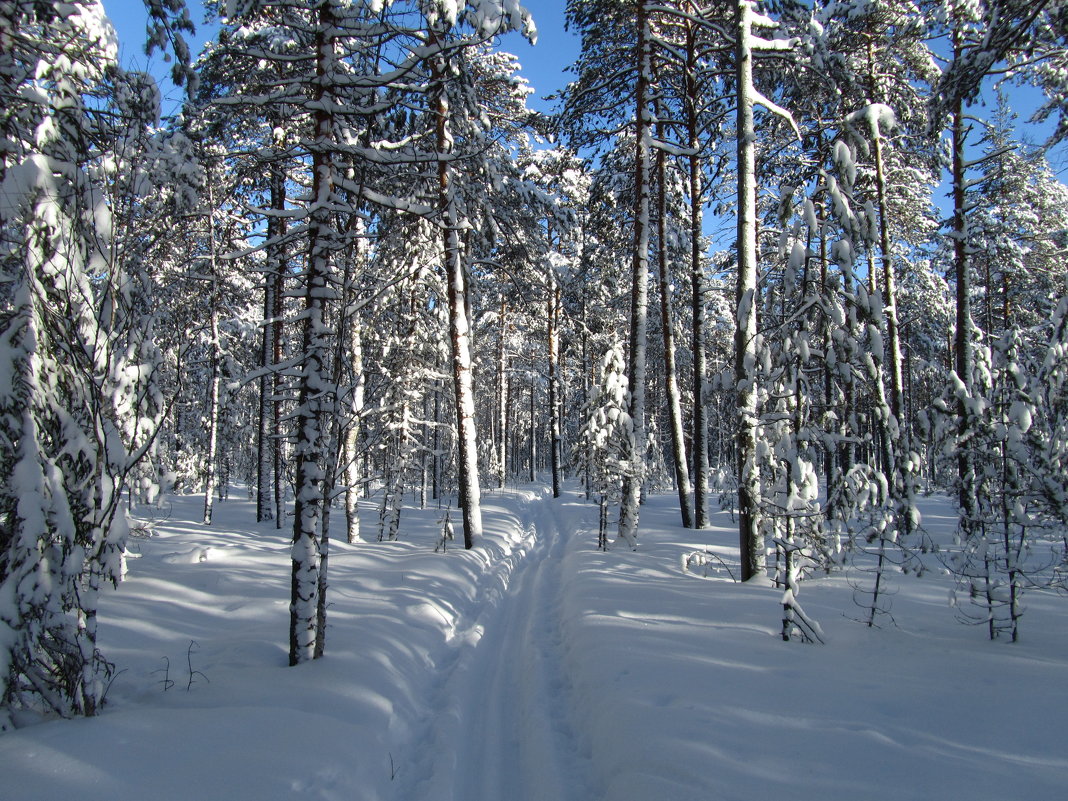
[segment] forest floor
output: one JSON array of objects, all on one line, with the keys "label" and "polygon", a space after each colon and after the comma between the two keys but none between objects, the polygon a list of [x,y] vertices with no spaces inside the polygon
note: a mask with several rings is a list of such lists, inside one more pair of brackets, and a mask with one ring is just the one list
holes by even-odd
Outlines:
[{"label": "forest floor", "polygon": [[[948,601],[952,583],[934,560],[924,576],[894,574],[889,582],[891,610],[873,629],[860,622],[872,579],[861,556],[843,570],[803,582],[799,599],[826,635],[824,646],[781,641],[781,592],[767,583],[736,583],[737,537],[728,512],[717,513],[712,529],[683,530],[671,496],[652,496],[642,510],[639,549],[596,550],[596,508],[571,487],[556,501],[540,486],[485,493],[485,535],[475,549],[436,553],[443,511],[404,509],[400,543],[331,543],[327,657],[296,668],[286,667],[289,577],[288,531],[254,522],[253,504],[241,496],[218,504],[213,527],[199,525],[201,497],[175,496],[155,522],[153,535],[134,540],[127,580],[101,604],[100,646],[117,670],[103,714],[90,720],[32,721],[0,739],[0,800],[18,801],[269,801],[293,798],[335,801],[594,801],[743,800],[778,797],[816,800],[1057,798],[1068,784],[1068,635],[1066,598],[1047,592],[1028,593],[1020,643],[989,642],[982,627],[960,625]],[[924,499],[925,528],[936,541],[951,534],[945,500]],[[710,570],[683,567],[694,551],[710,555]],[[369,535],[377,512],[367,507],[363,523]]]}]

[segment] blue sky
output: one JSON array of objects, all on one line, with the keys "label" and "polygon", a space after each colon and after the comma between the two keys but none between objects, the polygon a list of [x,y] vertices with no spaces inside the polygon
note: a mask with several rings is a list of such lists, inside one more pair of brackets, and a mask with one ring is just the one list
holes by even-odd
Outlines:
[{"label": "blue sky", "polygon": [[[525,0],[525,5],[532,11],[539,34],[537,46],[532,46],[516,33],[503,38],[502,47],[518,56],[522,67],[522,74],[535,90],[528,104],[533,108],[545,112],[552,111],[552,104],[544,101],[543,97],[563,87],[571,79],[565,68],[577,58],[579,50],[579,37],[564,30],[564,11],[566,0]],[[157,52],[150,63],[143,53],[145,34],[145,14],[143,0],[103,0],[104,6],[118,32],[123,61],[126,66],[143,69],[147,66],[159,79],[166,76],[167,68]],[[1041,98],[1037,90],[1012,86],[1010,90],[1012,103],[1022,112],[1018,123],[1022,133],[1029,133],[1033,141],[1041,142],[1049,132],[1050,125],[1039,128],[1027,125],[1027,116]],[[187,0],[193,20],[198,24],[197,45],[212,36],[214,31],[203,23],[202,0]],[[1068,146],[1060,145],[1047,155],[1055,171],[1062,181],[1068,174]],[[181,92],[165,82],[161,87],[165,97],[164,112],[170,113],[176,110],[181,99]],[[942,189],[936,191],[936,203],[944,202]]]},{"label": "blue sky", "polygon": [[[531,10],[539,33],[537,46],[532,46],[516,33],[503,38],[502,48],[519,56],[523,75],[535,90],[530,101],[531,107],[543,111],[550,111],[550,105],[540,99],[561,88],[570,78],[563,70],[577,58],[579,47],[578,37],[564,31],[564,0],[526,0],[525,6]],[[165,76],[168,70],[157,52],[150,62],[143,53],[146,17],[143,0],[103,0],[103,5],[118,33],[123,63],[128,67],[143,69],[147,66],[157,78]],[[201,0],[187,0],[192,18],[198,27],[196,42],[201,43],[214,32],[202,23],[203,15]],[[176,104],[181,94],[171,87],[163,87],[164,95]]]}]

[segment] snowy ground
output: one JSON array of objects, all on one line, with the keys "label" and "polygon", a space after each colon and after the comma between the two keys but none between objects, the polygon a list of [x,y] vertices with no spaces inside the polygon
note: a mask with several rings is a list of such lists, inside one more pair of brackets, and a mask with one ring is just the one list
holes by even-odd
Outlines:
[{"label": "snowy ground", "polygon": [[[735,584],[723,571],[708,578],[681,570],[685,554],[707,549],[736,562],[735,534],[725,513],[704,533],[682,530],[669,497],[655,497],[642,509],[641,550],[596,551],[596,510],[573,491],[555,502],[539,487],[486,495],[485,539],[475,550],[434,553],[440,511],[404,510],[402,543],[332,544],[328,657],[300,668],[286,668],[288,565],[286,533],[253,522],[252,504],[240,499],[219,505],[213,528],[197,525],[200,498],[178,497],[154,537],[137,541],[128,579],[102,606],[101,646],[121,670],[97,719],[38,723],[0,737],[0,799],[7,801],[209,801],[270,801],[274,799],[516,801],[740,799],[956,799],[1057,798],[1068,784],[1068,681],[1068,600],[1030,593],[1019,644],[989,643],[982,629],[959,625],[947,603],[949,585],[935,573],[892,580],[894,625],[872,631],[851,618],[860,616],[848,575],[807,581],[799,598],[827,635],[826,646],[781,642],[779,592],[769,587]],[[944,524],[932,502],[925,517],[932,531]]]}]

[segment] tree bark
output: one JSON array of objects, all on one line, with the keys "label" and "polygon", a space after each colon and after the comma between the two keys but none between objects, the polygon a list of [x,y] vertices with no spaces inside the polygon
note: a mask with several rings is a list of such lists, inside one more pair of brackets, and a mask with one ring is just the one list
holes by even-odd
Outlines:
[{"label": "tree bark", "polygon": [[350,339],[348,357],[352,384],[347,413],[348,423],[344,432],[343,447],[345,498],[346,536],[349,543],[361,542],[361,529],[358,504],[362,474],[359,468],[359,450],[358,446],[364,405],[365,385],[363,363],[363,341],[362,326],[358,320],[353,319],[348,322],[348,330]]},{"label": "tree bark", "polygon": [[760,472],[757,457],[757,403],[756,376],[757,296],[756,144],[753,107],[753,58],[751,45],[752,5],[748,0],[739,0],[737,10],[736,70],[737,74],[737,178],[738,186],[736,324],[734,341],[735,429],[738,488],[739,538],[741,561],[741,577],[743,581],[763,574],[766,562],[760,516]]},{"label": "tree bark", "polygon": [[279,302],[284,261],[284,245],[282,241],[286,228],[285,220],[281,215],[285,208],[286,197],[284,169],[276,162],[271,162],[269,169],[270,176],[269,185],[271,214],[267,221],[268,242],[264,282],[263,329],[261,335],[261,368],[264,372],[259,379],[259,393],[257,457],[257,522],[264,522],[275,517],[272,501],[272,474],[274,467],[274,454],[277,448],[280,434],[274,424],[273,407],[277,402],[277,378],[273,371],[276,341],[280,336],[279,324],[276,318],[276,306]]},{"label": "tree bark", "polygon": [[528,477],[531,484],[536,481],[537,450],[536,399],[536,373],[532,363],[530,374],[529,401],[528,440],[528,451],[529,455],[528,468]]},{"label": "tree bark", "polygon": [[[705,335],[704,276],[702,261],[702,182],[698,127],[698,107],[700,95],[697,79],[697,40],[694,23],[687,22],[686,105],[688,143],[691,152],[688,158],[690,214],[690,263],[693,375],[692,385],[693,414],[692,450],[694,497],[694,527],[703,529],[709,525],[708,512],[709,464],[708,459],[708,427],[704,393],[706,365]],[[696,11],[696,4],[691,0],[691,12]]]},{"label": "tree bark", "polygon": [[215,307],[215,291],[212,296],[209,324],[211,343],[209,392],[207,417],[208,433],[208,441],[204,469],[204,503],[202,523],[210,526],[212,522],[214,494],[216,490],[218,477],[218,433],[219,427],[221,372],[221,355],[219,351],[219,336],[218,313]]},{"label": "tree bark", "polygon": [[210,363],[210,376],[207,418],[208,428],[208,444],[205,462],[203,525],[212,524],[214,494],[218,475],[217,467],[218,455],[218,438],[220,407],[221,365],[222,358],[218,314],[219,291],[218,280],[217,245],[213,218],[214,208],[213,194],[209,182],[208,195],[209,208],[207,217],[208,231],[210,279],[209,307]]},{"label": "tree bark", "polygon": [[316,145],[312,157],[311,209],[308,226],[309,242],[305,281],[305,301],[301,368],[296,419],[296,470],[291,582],[289,664],[294,665],[309,660],[322,651],[325,629],[320,614],[320,595],[326,590],[319,577],[322,527],[325,501],[324,490],[328,469],[327,436],[323,429],[324,414],[333,408],[331,397],[330,343],[332,336],[329,326],[327,300],[330,293],[332,213],[329,202],[333,192],[334,174],[332,155],[327,149],[333,135],[331,115],[327,103],[326,81],[333,68],[333,52],[336,24],[329,2],[319,6],[316,36],[316,82],[314,86],[314,116]]},{"label": "tree bark", "polygon": [[550,455],[553,498],[560,498],[561,486],[562,427],[560,408],[559,355],[559,322],[560,288],[554,276],[550,274],[547,304],[548,328],[548,385],[550,425]]},{"label": "tree bark", "polygon": [[[479,481],[477,463],[477,444],[470,335],[462,248],[459,234],[460,224],[454,190],[451,185],[448,155],[452,149],[448,115],[449,109],[445,86],[446,76],[444,57],[438,54],[431,62],[437,95],[435,112],[438,160],[438,200],[442,216],[444,260],[448,295],[450,338],[452,350],[452,367],[457,423],[457,445],[458,455],[457,472],[459,503],[461,507],[465,548],[470,549],[482,533]],[[431,46],[440,46],[442,42],[438,34],[430,31]]]},{"label": "tree bark", "polygon": [[690,482],[685,447],[680,395],[676,373],[674,329],[674,319],[671,306],[671,284],[669,272],[666,226],[667,207],[665,177],[665,153],[661,150],[657,152],[656,166],[658,182],[657,249],[662,336],[664,351],[664,366],[665,388],[671,437],[671,447],[682,526],[686,528],[694,528],[693,514],[690,503]]},{"label": "tree bark", "polygon": [[508,385],[506,340],[507,336],[507,326],[506,322],[508,311],[507,301],[502,297],[500,308],[500,318],[499,337],[497,355],[497,396],[496,421],[497,429],[496,452],[498,488],[503,489],[506,483],[507,467],[507,445],[508,439],[507,414],[508,410],[507,403]]},{"label": "tree bark", "polygon": [[628,411],[633,433],[626,456],[630,464],[623,482],[622,497],[619,519],[619,537],[636,549],[646,439],[645,414],[648,283],[650,234],[649,229],[650,208],[649,185],[652,120],[648,105],[649,85],[652,63],[650,22],[647,4],[642,0],[638,5],[636,22],[638,33],[636,51],[639,69],[635,92],[636,109],[634,243],[633,247],[630,328],[631,333],[627,375],[630,398]]},{"label": "tree bark", "polygon": [[[952,116],[952,166],[953,228],[952,232],[956,289],[956,319],[954,339],[954,370],[961,384],[964,396],[971,396],[973,367],[972,338],[973,323],[970,308],[971,278],[967,250],[967,220],[965,158],[966,131],[962,103],[958,98]],[[962,529],[969,535],[978,516],[974,470],[968,448],[959,446],[957,459],[958,481],[958,497]],[[966,438],[972,426],[966,397],[958,397],[958,439]]]},{"label": "tree bark", "polygon": [[882,284],[883,312],[887,335],[890,387],[889,418],[885,427],[892,441],[887,447],[892,447],[892,463],[888,467],[890,474],[890,492],[897,518],[895,524],[897,531],[908,534],[911,529],[911,518],[910,478],[905,467],[910,451],[908,431],[904,421],[904,387],[902,369],[902,354],[896,302],[896,277],[894,273],[889,231],[889,214],[887,192],[886,169],[883,152],[883,138],[878,121],[873,121],[873,129],[877,196],[879,207],[880,248],[882,255]]}]

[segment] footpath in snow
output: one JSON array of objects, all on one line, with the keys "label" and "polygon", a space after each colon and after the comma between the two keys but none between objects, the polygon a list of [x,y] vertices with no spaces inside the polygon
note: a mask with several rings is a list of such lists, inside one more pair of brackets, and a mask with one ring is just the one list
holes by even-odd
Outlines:
[{"label": "footpath in snow", "polygon": [[[853,570],[804,583],[800,600],[828,635],[825,647],[781,642],[779,592],[769,586],[735,584],[724,569],[705,577],[683,569],[684,556],[698,550],[736,564],[735,532],[726,513],[706,532],[682,530],[670,497],[653,497],[643,509],[640,550],[596,551],[596,509],[573,490],[555,501],[540,486],[487,494],[484,507],[486,535],[476,549],[435,553],[442,511],[404,509],[400,543],[332,543],[327,658],[294,669],[286,666],[288,607],[288,532],[254,523],[251,503],[236,499],[220,505],[213,528],[196,524],[199,498],[178,496],[153,537],[136,540],[128,580],[102,604],[101,647],[118,668],[103,715],[95,719],[36,723],[0,738],[0,797],[3,801],[342,800],[452,801],[756,799],[781,795],[804,800],[1060,797],[1068,780],[1065,598],[1028,594],[1022,643],[989,643],[980,629],[959,625],[949,607],[946,578],[893,577],[893,623],[872,631],[856,621],[855,589],[867,579]],[[943,523],[933,501],[925,516],[934,530]]]}]

